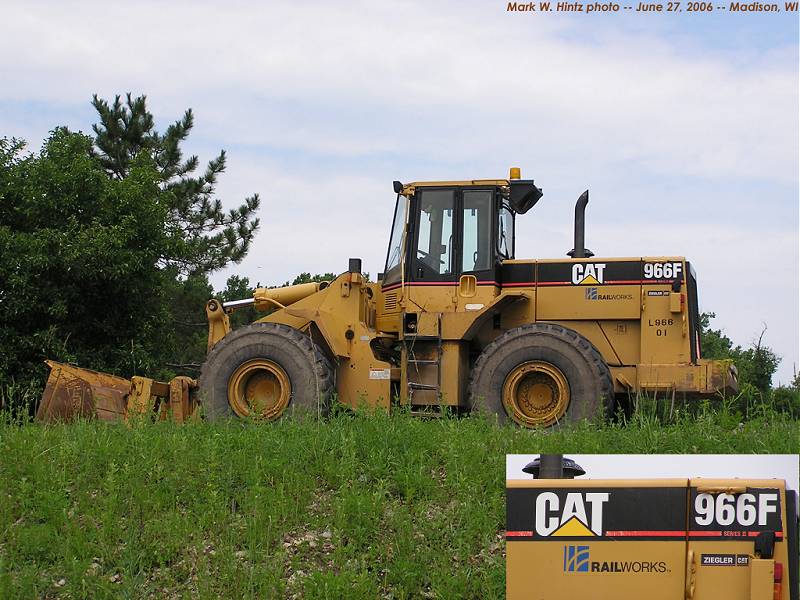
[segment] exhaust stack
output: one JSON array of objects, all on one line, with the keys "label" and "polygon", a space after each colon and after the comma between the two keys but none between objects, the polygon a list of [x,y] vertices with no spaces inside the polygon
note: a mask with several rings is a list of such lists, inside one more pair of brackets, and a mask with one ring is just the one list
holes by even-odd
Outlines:
[{"label": "exhaust stack", "polygon": [[543,454],[523,468],[523,472],[531,474],[534,479],[573,479],[585,474],[585,470],[573,460],[562,455],[558,454],[549,455]]},{"label": "exhaust stack", "polygon": [[585,247],[585,210],[589,200],[589,192],[587,189],[579,198],[575,206],[574,229],[574,248],[566,254],[573,258],[588,258],[594,256],[593,252]]}]

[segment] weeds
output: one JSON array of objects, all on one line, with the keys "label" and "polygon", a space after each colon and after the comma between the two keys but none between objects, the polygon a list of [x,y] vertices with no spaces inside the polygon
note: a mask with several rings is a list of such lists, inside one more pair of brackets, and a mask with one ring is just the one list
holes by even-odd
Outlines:
[{"label": "weeds", "polygon": [[0,384],[0,422],[11,424],[21,424],[30,420],[30,416],[34,414],[36,408],[42,392],[41,388],[33,388],[28,385],[24,385],[11,381],[10,383]]},{"label": "weeds", "polygon": [[388,416],[381,412],[339,412],[326,421],[281,422],[267,426],[254,423],[138,423],[129,427],[90,422],[51,426],[24,423],[5,417],[0,427],[0,598],[60,597],[83,598],[137,597],[418,598],[498,598],[504,594],[504,457],[506,453],[795,452],[800,445],[798,423],[777,412],[762,411],[743,422],[737,412],[708,405],[675,408],[670,415],[655,414],[641,403],[638,410],[620,422],[593,421],[541,432],[496,426],[490,419],[449,417],[421,420],[404,413]]}]

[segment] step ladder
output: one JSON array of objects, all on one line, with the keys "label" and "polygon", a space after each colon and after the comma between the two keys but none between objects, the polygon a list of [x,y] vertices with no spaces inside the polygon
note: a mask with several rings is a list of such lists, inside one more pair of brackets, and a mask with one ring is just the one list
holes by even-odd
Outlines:
[{"label": "step ladder", "polygon": [[[442,317],[440,312],[437,317],[437,335],[405,334],[403,340],[404,345],[403,358],[403,370],[405,374],[408,393],[408,403],[412,405],[414,392],[433,392],[436,400],[431,404],[438,404],[440,397],[441,383],[441,362],[443,354],[442,347]],[[421,375],[420,368],[429,368],[429,371],[435,369],[436,377],[436,384],[420,382]],[[418,351],[424,355],[429,354],[433,349],[433,357],[417,358]]]}]

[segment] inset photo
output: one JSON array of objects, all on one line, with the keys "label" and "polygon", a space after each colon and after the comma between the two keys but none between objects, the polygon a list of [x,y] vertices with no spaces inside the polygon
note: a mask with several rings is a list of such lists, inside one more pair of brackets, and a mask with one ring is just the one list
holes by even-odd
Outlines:
[{"label": "inset photo", "polygon": [[800,463],[796,455],[506,455],[506,595],[507,599],[562,600],[566,598],[601,600],[644,598],[658,600],[799,600],[798,493],[800,486]]}]

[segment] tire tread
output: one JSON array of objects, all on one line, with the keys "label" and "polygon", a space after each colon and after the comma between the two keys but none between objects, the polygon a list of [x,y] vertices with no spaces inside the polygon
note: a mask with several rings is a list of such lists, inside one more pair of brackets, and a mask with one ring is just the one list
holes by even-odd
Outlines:
[{"label": "tire tread", "polygon": [[543,322],[523,325],[509,330],[504,333],[487,345],[477,359],[471,371],[468,389],[468,402],[471,409],[475,405],[478,395],[477,387],[488,362],[500,349],[509,345],[525,348],[529,345],[524,338],[532,335],[537,336],[543,335],[560,340],[577,349],[587,362],[599,382],[601,395],[606,401],[606,412],[608,417],[613,409],[614,395],[613,383],[608,365],[596,347],[586,338],[573,330],[557,324]]},{"label": "tire tread", "polygon": [[323,413],[327,412],[329,402],[335,388],[334,375],[335,371],[333,366],[320,348],[313,340],[296,329],[280,323],[256,322],[230,332],[212,348],[202,366],[199,381],[200,390],[209,389],[213,372],[217,367],[215,360],[229,348],[237,344],[241,339],[251,336],[257,336],[260,340],[267,336],[276,338],[299,349],[306,355],[315,379],[317,396],[323,401]]}]

